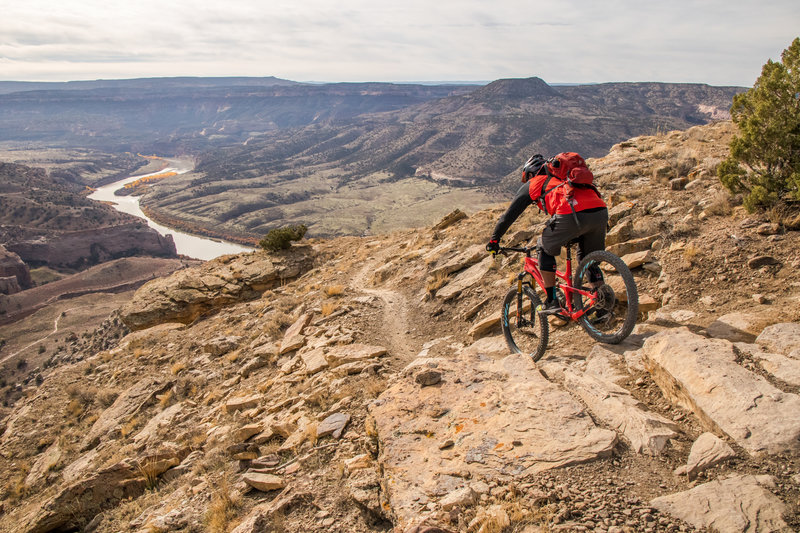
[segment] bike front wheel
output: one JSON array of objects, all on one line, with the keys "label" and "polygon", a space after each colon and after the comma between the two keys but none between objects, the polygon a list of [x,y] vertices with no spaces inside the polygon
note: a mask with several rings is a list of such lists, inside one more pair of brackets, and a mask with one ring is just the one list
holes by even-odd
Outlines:
[{"label": "bike front wheel", "polygon": [[511,289],[506,295],[503,303],[501,321],[503,333],[507,344],[512,353],[524,353],[529,354],[533,361],[538,361],[546,350],[549,334],[549,324],[546,318],[539,317],[536,310],[542,302],[530,285],[524,284],[520,300],[516,288]]},{"label": "bike front wheel", "polygon": [[574,292],[573,306],[577,309],[585,309],[586,313],[577,320],[586,332],[597,341],[610,344],[619,344],[633,331],[638,315],[638,291],[631,271],[619,257],[608,251],[595,251],[588,254],[578,265],[573,282],[573,287],[586,291],[596,291],[596,301],[592,304],[578,292]]}]

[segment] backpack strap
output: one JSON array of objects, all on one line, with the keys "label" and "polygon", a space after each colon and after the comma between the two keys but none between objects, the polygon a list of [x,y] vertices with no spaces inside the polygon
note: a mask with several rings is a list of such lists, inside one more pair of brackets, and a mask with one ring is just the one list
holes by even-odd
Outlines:
[{"label": "backpack strap", "polygon": [[539,197],[542,209],[546,215],[551,215],[547,210],[545,199],[546,194],[566,184],[566,181],[562,181],[560,184],[553,187],[549,189],[546,188],[551,179],[555,178],[560,181],[558,177],[554,176],[550,171],[547,162],[544,167],[547,177],[543,182]]}]

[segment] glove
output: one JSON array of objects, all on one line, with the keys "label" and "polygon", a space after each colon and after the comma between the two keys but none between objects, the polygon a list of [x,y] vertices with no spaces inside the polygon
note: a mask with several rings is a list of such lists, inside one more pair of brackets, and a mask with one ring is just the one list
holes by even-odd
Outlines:
[{"label": "glove", "polygon": [[525,183],[529,180],[531,176],[534,176],[538,174],[543,166],[546,162],[541,154],[535,154],[528,159],[523,167],[522,178],[522,182]]},{"label": "glove", "polygon": [[492,255],[496,255],[499,251],[500,248],[497,240],[490,240],[488,244],[486,246],[486,251],[490,253]]}]

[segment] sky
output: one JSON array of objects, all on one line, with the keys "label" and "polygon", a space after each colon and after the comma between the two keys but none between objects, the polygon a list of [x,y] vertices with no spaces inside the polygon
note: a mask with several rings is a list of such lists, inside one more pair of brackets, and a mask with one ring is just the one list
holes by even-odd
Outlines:
[{"label": "sky", "polygon": [[480,81],[537,76],[550,83],[584,83],[618,81],[694,82],[715,85],[752,86],[767,59],[779,60],[781,51],[800,35],[800,3],[796,0],[656,0],[527,0],[216,0],[0,0],[0,80],[55,81],[181,76],[272,76],[299,81]]}]

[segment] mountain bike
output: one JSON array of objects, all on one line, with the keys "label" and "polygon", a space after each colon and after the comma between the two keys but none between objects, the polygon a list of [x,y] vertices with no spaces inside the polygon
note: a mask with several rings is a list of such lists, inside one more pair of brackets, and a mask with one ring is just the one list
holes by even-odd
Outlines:
[{"label": "mountain bike", "polygon": [[[556,294],[562,309],[554,315],[565,321],[577,321],[590,337],[600,342],[611,344],[620,344],[631,332],[638,317],[638,291],[631,271],[619,257],[608,251],[595,251],[585,255],[572,276],[572,247],[577,243],[573,241],[566,245],[566,267],[564,272],[556,271]],[[537,258],[532,256],[532,252],[538,252],[538,247],[501,247],[498,253],[516,252],[525,253],[523,269],[517,276],[517,284],[505,296],[501,316],[502,330],[511,353],[527,353],[537,362],[546,350],[549,337],[549,321],[547,315],[539,315],[537,309],[542,303],[531,282],[524,279],[529,275],[544,292],[544,285]]]}]

